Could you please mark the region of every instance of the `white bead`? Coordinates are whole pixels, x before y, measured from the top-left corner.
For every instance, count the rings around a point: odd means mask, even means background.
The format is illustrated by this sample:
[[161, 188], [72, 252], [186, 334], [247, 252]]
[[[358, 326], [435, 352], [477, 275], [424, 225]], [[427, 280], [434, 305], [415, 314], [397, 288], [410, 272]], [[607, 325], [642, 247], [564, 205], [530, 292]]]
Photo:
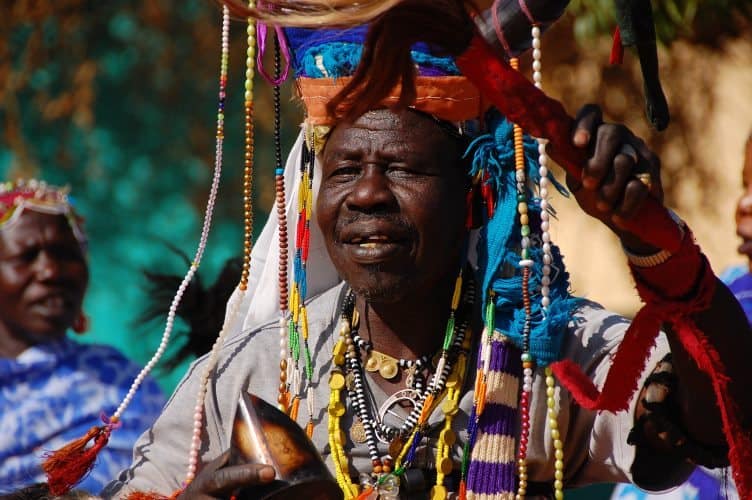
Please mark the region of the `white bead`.
[[549, 254], [544, 254], [543, 258], [544, 264], [549, 265], [551, 264], [552, 260], [552, 256]]
[[523, 372], [526, 377], [532, 376], [533, 372], [532, 368], [531, 368], [527, 367], [529, 368], [524, 368]]
[[544, 243], [543, 246], [543, 250], [545, 253], [549, 253], [551, 252], [551, 248], [550, 243]]
[[542, 80], [541, 73], [539, 72], [534, 72], [533, 75], [533, 79], [536, 85], [536, 87], [539, 87], [540, 88]]
[[547, 243], [550, 242], [550, 236], [548, 232], [543, 232], [542, 235], [542, 240]]
[[547, 286], [542, 286], [541, 290], [541, 294], [542, 296], [547, 297], [550, 295], [550, 288]]
[[527, 384], [523, 384], [523, 391], [526, 392], [531, 392], [531, 386]]
[[517, 183], [518, 182], [524, 182], [526, 178], [524, 170], [520, 169], [521, 170], [516, 170], [515, 175]]
[[539, 61], [533, 61], [533, 65], [532, 66], [534, 71], [540, 71], [541, 69], [541, 62]]
[[539, 39], [540, 35], [541, 37], [540, 27], [538, 26], [533, 26], [531, 31], [533, 39]]
[[541, 198], [546, 198], [548, 195], [548, 191], [545, 187], [541, 187], [540, 189], [540, 193], [539, 193]]
[[544, 307], [548, 307], [550, 304], [550, 300], [549, 298], [544, 296], [541, 300], [541, 305]]
[[550, 223], [546, 220], [545, 220], [541, 222], [541, 230], [545, 232], [549, 231], [550, 225]]
[[549, 180], [547, 176], [548, 175], [543, 175], [543, 172], [538, 172], [542, 175], [540, 179], [539, 184], [542, 189], [546, 189], [549, 185]]
[[521, 242], [521, 246], [523, 249], [529, 247], [529, 238], [523, 238]]
[[550, 285], [550, 280], [549, 276], [546, 275], [542, 277], [541, 282], [544, 287]]
[[[542, 268], [542, 272], [544, 276], [548, 276], [550, 273], [550, 268], [549, 266], [545, 266]], [[544, 244], [544, 248], [546, 244]], [[548, 244], [549, 246], [550, 248], [550, 244]], [[544, 250], [545, 252], [545, 247]]]
[[547, 210], [549, 205], [547, 201], [548, 200], [542, 199], [540, 202], [540, 206], [541, 210]]
[[541, 52], [539, 48], [540, 47], [534, 47], [533, 54], [533, 58], [537, 60], [540, 60], [541, 58]]
[[535, 49], [540, 49], [541, 43], [540, 38], [533, 38], [532, 43], [532, 47]]
[[533, 267], [534, 263], [534, 261], [530, 259], [524, 259], [519, 261], [519, 266], [521, 267], [525, 267], [529, 268]]

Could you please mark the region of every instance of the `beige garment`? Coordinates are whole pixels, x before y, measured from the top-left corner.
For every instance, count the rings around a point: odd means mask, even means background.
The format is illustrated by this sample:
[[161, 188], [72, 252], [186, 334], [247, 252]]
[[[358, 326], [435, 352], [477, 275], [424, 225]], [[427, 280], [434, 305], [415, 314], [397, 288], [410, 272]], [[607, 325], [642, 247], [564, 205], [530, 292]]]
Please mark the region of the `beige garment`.
[[[271, 402], [276, 401], [279, 371], [278, 364], [278, 324], [271, 322], [234, 337], [222, 350], [217, 372], [212, 378], [206, 399], [206, 424], [202, 440], [201, 461], [210, 461], [229, 448], [231, 427], [240, 391], [248, 390]], [[185, 474], [192, 431], [192, 418], [199, 378], [207, 358], [203, 357], [192, 365], [153, 427], [140, 438], [135, 447], [133, 464], [105, 489], [104, 498], [123, 498], [131, 490], [156, 491], [167, 494], [179, 488]], [[565, 486], [570, 487], [599, 482], [630, 482], [629, 468], [634, 457], [634, 448], [625, 442], [630, 429], [636, 396], [631, 403], [629, 411], [612, 414], [608, 412], [593, 413], [576, 406], [567, 390], [556, 388], [556, 397], [559, 403], [559, 427], [564, 444]], [[610, 365], [610, 360], [628, 325], [628, 320], [605, 310], [595, 303], [585, 301], [572, 316], [564, 345], [563, 355], [577, 362], [598, 386], [602, 385]], [[326, 432], [326, 408], [329, 392], [327, 383], [340, 308], [346, 288], [341, 284], [308, 301], [310, 346], [314, 360], [315, 420], [314, 442], [331, 467]], [[553, 480], [554, 448], [547, 425], [545, 378], [539, 368], [535, 375], [531, 408], [531, 440], [528, 446], [528, 473], [530, 481], [549, 482]], [[461, 410], [453, 422], [458, 435], [453, 458], [459, 461], [462, 446], [467, 438], [466, 427], [472, 403], [472, 393], [466, 393], [461, 400]], [[353, 476], [357, 478], [357, 471], [371, 471], [366, 445], [345, 446], [351, 458]], [[661, 335], [640, 382], [640, 387], [652, 368], [668, 351], [667, 340]], [[387, 396], [374, 384], [370, 385], [378, 405]], [[309, 416], [302, 404], [298, 423], [305, 425]], [[419, 465], [430, 468], [433, 460], [428, 452]], [[352, 411], [343, 416], [343, 428], [349, 428]], [[436, 423], [444, 419], [439, 410], [428, 422]]]

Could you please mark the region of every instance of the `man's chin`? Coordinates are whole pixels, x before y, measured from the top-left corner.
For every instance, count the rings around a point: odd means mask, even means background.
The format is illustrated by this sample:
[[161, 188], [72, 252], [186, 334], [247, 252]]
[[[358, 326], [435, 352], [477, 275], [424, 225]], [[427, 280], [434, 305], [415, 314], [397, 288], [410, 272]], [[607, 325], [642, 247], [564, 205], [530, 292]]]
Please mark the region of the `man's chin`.
[[400, 302], [409, 291], [410, 279], [403, 275], [397, 275], [376, 271], [371, 271], [367, 276], [355, 278], [347, 281], [355, 294], [373, 304], [380, 303], [387, 304]]

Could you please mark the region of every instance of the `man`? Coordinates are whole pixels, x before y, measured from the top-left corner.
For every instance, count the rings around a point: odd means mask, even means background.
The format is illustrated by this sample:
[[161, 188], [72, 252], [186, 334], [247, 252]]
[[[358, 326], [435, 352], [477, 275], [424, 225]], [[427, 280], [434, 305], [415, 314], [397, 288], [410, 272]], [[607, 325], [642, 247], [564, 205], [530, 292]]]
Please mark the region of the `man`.
[[[373, 350], [398, 360], [412, 360], [439, 352], [467, 235], [466, 197], [469, 183], [461, 157], [466, 143], [433, 118], [415, 111], [378, 109], [366, 113], [352, 123], [338, 123], [330, 133], [321, 156], [321, 181], [315, 213], [330, 258], [344, 283], [310, 299], [307, 306], [314, 371], [311, 382], [315, 398], [313, 441], [329, 462], [333, 459], [326, 428], [329, 375], [343, 302], [350, 295], [360, 319], [358, 337]], [[277, 400], [278, 361], [268, 354], [277, 346], [277, 321], [252, 327], [220, 351], [220, 372], [211, 378], [206, 401], [206, 426], [202, 434], [202, 468], [180, 498], [211, 498], [229, 495], [235, 488], [271, 481], [275, 470], [263, 465], [228, 465], [230, 427], [239, 394], [246, 389], [269, 401]], [[640, 140], [623, 127], [603, 124], [599, 110], [587, 106], [580, 115], [572, 141], [590, 153], [582, 185], [569, 185], [583, 209], [612, 228], [632, 254], [650, 255], [656, 250], [620, 230], [620, 219], [632, 217], [649, 195], [661, 199], [657, 160]], [[596, 481], [629, 481], [636, 449], [625, 442], [636, 416], [630, 411], [613, 414], [576, 409], [570, 395], [561, 390], [558, 403], [564, 462], [563, 483], [570, 486]], [[154, 427], [137, 444], [135, 462], [106, 492], [106, 496], [124, 496], [133, 489], [166, 493], [180, 488], [192, 434], [185, 415], [192, 410], [204, 359], [191, 369]], [[679, 381], [675, 391], [683, 426], [692, 440], [710, 448], [724, 443], [709, 381], [693, 365], [679, 343], [670, 336], [655, 348], [643, 378], [671, 348]], [[627, 321], [584, 301], [572, 312], [561, 355], [577, 362], [596, 383], [602, 383], [611, 357], [627, 326]], [[740, 332], [741, 311], [727, 289], [718, 285], [711, 308], [697, 313], [697, 322], [716, 344], [733, 377], [747, 373], [742, 352], [751, 352], [748, 332]], [[637, 467], [643, 487], [660, 489], [685, 480], [693, 467], [648, 426], [640, 446], [663, 459], [650, 462], [652, 470]], [[555, 447], [531, 443], [527, 449], [527, 491], [551, 494], [560, 478], [555, 470]], [[412, 466], [426, 471], [421, 490], [403, 489], [408, 498], [419, 498], [431, 491], [433, 455], [431, 451], [445, 415], [439, 410], [429, 418], [430, 436]], [[389, 396], [405, 385], [406, 371], [394, 378], [366, 376], [372, 411], [385, 404]], [[373, 463], [367, 446], [351, 435], [346, 444], [349, 474], [368, 473]], [[472, 389], [463, 393], [453, 425], [458, 435], [451, 455], [458, 462], [473, 404]], [[546, 404], [544, 378], [536, 375], [530, 411], [532, 432], [544, 433]], [[649, 170], [655, 180], [650, 188], [632, 176], [638, 166]], [[347, 410], [340, 425], [344, 430], [357, 425], [358, 418]], [[744, 412], [751, 402], [741, 393], [733, 393]], [[646, 410], [634, 400], [630, 406], [640, 415]], [[480, 332], [477, 316], [469, 329]], [[379, 452], [387, 453], [386, 444], [378, 443]], [[299, 422], [304, 426], [308, 417], [299, 415]]]
[[[69, 328], [80, 334], [86, 330], [83, 302], [89, 278], [85, 236], [81, 220], [70, 203], [67, 190], [32, 180], [0, 184], [0, 429], [0, 494], [45, 481], [40, 465], [43, 454], [86, 432], [101, 412], [112, 413], [140, 369], [110, 347], [81, 344], [65, 336]], [[131, 447], [136, 437], [153, 421], [165, 400], [154, 380], [148, 379], [144, 390], [133, 401], [141, 409], [137, 417], [127, 422], [81, 486], [85, 491], [98, 492], [114, 473], [128, 463]]]

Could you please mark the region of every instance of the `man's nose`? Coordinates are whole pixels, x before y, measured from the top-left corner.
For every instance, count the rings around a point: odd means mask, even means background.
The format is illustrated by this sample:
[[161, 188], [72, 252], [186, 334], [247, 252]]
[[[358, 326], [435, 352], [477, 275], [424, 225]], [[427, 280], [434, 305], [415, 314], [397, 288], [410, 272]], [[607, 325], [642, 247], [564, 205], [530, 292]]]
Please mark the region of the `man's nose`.
[[360, 176], [356, 181], [347, 201], [348, 208], [357, 211], [370, 212], [394, 208], [396, 204], [396, 199], [392, 191], [392, 187], [387, 176], [386, 169], [378, 165], [366, 165]]

